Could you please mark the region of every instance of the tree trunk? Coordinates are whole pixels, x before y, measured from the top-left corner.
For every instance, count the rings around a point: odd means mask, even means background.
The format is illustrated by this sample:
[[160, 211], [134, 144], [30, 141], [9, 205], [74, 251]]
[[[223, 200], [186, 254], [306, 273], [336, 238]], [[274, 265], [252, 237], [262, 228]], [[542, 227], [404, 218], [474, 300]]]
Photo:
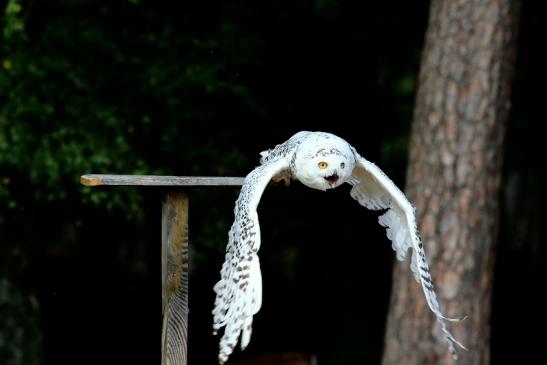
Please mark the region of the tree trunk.
[[[447, 323], [457, 339], [469, 348], [469, 352], [459, 350], [458, 364], [489, 364], [490, 314], [494, 252], [498, 226], [498, 200], [502, 162], [502, 148], [506, 121], [508, 117], [510, 91], [515, 55], [515, 41], [520, 3], [510, 0], [432, 0], [430, 17], [421, 67], [411, 139], [410, 158], [407, 179], [407, 195], [416, 205], [419, 228], [427, 254], [441, 307], [447, 316], [456, 317], [466, 314], [470, 319], [460, 323]], [[428, 308], [421, 288], [414, 280], [408, 265], [397, 262], [394, 269], [394, 280], [387, 324], [383, 364], [454, 364], [434, 316]]]

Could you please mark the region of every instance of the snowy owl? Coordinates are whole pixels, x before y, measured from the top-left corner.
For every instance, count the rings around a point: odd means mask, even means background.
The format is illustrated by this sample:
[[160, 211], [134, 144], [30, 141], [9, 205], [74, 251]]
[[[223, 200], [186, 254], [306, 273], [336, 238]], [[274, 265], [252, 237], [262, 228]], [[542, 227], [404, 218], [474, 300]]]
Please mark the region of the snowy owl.
[[219, 364], [225, 363], [241, 337], [241, 348], [245, 349], [250, 341], [253, 317], [260, 310], [262, 299], [262, 281], [258, 253], [261, 241], [257, 207], [268, 182], [294, 179], [311, 188], [325, 190], [335, 188], [346, 182], [353, 186], [350, 195], [362, 205], [373, 210], [387, 210], [379, 219], [379, 223], [387, 229], [387, 236], [391, 241], [398, 260], [404, 260], [410, 247], [414, 252], [411, 259], [411, 269], [417, 282], [421, 283], [428, 305], [436, 317], [452, 354], [456, 358], [455, 344], [465, 349], [449, 332], [444, 321], [458, 321], [462, 319], [447, 318], [441, 313], [434, 289], [424, 250], [417, 231], [414, 208], [401, 191], [377, 166], [359, 155], [356, 150], [341, 138], [329, 133], [301, 131], [272, 149], [261, 153], [261, 164], [247, 175], [234, 210], [235, 220], [230, 230], [225, 260], [221, 270], [221, 278], [214, 287], [216, 298], [213, 311], [214, 321], [213, 327], [214, 333], [225, 327], [220, 343]]

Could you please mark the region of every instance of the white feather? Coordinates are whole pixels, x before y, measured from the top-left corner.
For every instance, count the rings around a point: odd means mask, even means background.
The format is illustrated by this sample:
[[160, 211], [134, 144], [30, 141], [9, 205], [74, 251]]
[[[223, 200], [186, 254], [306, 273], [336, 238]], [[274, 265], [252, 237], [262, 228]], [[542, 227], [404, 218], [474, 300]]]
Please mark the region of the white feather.
[[221, 272], [221, 278], [213, 288], [216, 294], [215, 305], [213, 311], [213, 330], [215, 334], [224, 326], [224, 331], [219, 344], [219, 363], [223, 365], [233, 351], [241, 335], [241, 348], [244, 349], [249, 343], [252, 331], [253, 316], [259, 311], [262, 303], [262, 282], [259, 259], [257, 253], [260, 247], [260, 230], [257, 212], [257, 207], [263, 192], [270, 180], [277, 175], [288, 169], [290, 160], [286, 157], [290, 154], [275, 154], [286, 147], [289, 151], [289, 146], [281, 145], [263, 155], [263, 163], [247, 175], [234, 210], [235, 220], [230, 230], [225, 259]]
[[425, 252], [418, 236], [414, 208], [401, 191], [376, 165], [361, 157], [355, 152], [357, 160], [352, 176], [353, 187], [350, 195], [361, 204], [370, 209], [388, 209], [386, 213], [379, 217], [379, 223], [386, 228], [387, 237], [392, 241], [392, 247], [396, 254], [397, 259], [401, 261], [405, 259], [409, 249], [413, 250], [410, 267], [415, 279], [421, 284], [428, 305], [436, 316], [442, 331], [448, 342], [450, 352], [457, 358], [454, 343], [466, 350], [463, 345], [454, 338], [447, 328], [444, 320], [459, 321], [465, 318], [447, 318], [441, 313], [425, 256]]
[[224, 332], [219, 345], [219, 363], [223, 364], [232, 353], [241, 335], [241, 349], [247, 347], [251, 339], [253, 317], [260, 309], [262, 302], [262, 282], [258, 252], [261, 243], [257, 207], [263, 192], [270, 180], [274, 181], [295, 179], [312, 188], [322, 190], [332, 189], [346, 182], [353, 185], [350, 195], [366, 208], [387, 211], [378, 218], [380, 224], [385, 227], [387, 236], [391, 241], [398, 260], [404, 260], [411, 248], [411, 269], [416, 280], [421, 284], [429, 307], [434, 312], [452, 353], [456, 357], [454, 343], [465, 349], [449, 332], [443, 320], [461, 320], [448, 318], [441, 313], [434, 290], [422, 245], [418, 236], [413, 207], [404, 195], [386, 175], [375, 165], [363, 158], [343, 139], [328, 133], [303, 131], [296, 134], [287, 141], [261, 153], [261, 165], [247, 175], [234, 210], [235, 220], [230, 230], [225, 260], [221, 272], [221, 280], [213, 287], [216, 294], [213, 327], [214, 333], [224, 327]]

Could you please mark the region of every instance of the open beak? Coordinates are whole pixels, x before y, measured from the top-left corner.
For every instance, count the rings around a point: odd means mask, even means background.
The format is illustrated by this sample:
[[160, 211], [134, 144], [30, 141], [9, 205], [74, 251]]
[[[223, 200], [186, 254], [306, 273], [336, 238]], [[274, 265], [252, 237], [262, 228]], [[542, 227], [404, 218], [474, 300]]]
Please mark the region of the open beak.
[[335, 171], [332, 175], [324, 177], [324, 179], [330, 184], [328, 185], [334, 186], [337, 182], [339, 178], [338, 174]]

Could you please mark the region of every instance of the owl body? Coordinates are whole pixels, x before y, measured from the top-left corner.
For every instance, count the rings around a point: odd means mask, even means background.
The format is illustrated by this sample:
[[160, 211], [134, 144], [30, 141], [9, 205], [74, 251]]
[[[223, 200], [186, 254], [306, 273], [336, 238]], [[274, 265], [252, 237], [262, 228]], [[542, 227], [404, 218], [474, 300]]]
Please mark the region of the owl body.
[[348, 183], [353, 186], [349, 195], [366, 208], [385, 211], [379, 218], [379, 223], [386, 228], [387, 237], [391, 240], [397, 259], [403, 261], [411, 251], [411, 268], [417, 282], [421, 284], [427, 303], [437, 319], [442, 333], [447, 341], [450, 352], [456, 357], [455, 344], [465, 349], [448, 330], [444, 321], [458, 321], [463, 318], [447, 318], [441, 313], [423, 247], [418, 234], [413, 206], [389, 178], [374, 164], [360, 156], [355, 149], [343, 139], [330, 133], [301, 131], [297, 133], [285, 142], [261, 153], [261, 164], [247, 175], [234, 209], [235, 219], [230, 231], [225, 260], [221, 272], [221, 278], [214, 288], [216, 293], [213, 329], [215, 333], [224, 326], [224, 332], [220, 342], [219, 363], [224, 364], [240, 339], [242, 350], [248, 345], [251, 337], [253, 316], [259, 311], [262, 301], [262, 283], [258, 252], [261, 241], [257, 210], [261, 196], [269, 182], [283, 180], [287, 183], [294, 179], [311, 188], [324, 191]]

